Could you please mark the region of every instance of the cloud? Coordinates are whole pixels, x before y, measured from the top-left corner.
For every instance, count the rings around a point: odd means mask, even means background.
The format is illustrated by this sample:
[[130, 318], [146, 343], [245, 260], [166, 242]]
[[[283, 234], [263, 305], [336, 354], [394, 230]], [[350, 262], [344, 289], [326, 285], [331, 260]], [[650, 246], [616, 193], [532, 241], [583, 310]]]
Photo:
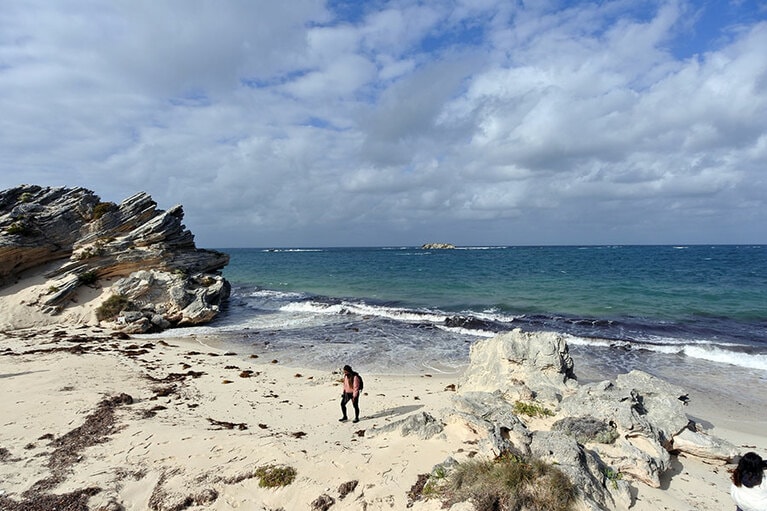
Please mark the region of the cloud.
[[516, 4], [486, 0], [423, 3], [401, 0], [354, 4], [305, 0], [282, 4], [268, 1], [63, 3], [8, 1], [0, 25], [0, 181], [3, 189], [23, 182], [90, 187], [107, 200], [118, 201], [141, 189], [150, 192], [163, 208], [181, 202], [198, 243], [208, 246], [361, 244], [418, 244], [438, 233], [450, 234], [450, 242], [473, 244], [542, 243], [766, 242], [767, 91], [767, 13], [745, 5], [729, 5], [721, 13], [683, 1], [576, 3], [560, 7], [555, 3]]

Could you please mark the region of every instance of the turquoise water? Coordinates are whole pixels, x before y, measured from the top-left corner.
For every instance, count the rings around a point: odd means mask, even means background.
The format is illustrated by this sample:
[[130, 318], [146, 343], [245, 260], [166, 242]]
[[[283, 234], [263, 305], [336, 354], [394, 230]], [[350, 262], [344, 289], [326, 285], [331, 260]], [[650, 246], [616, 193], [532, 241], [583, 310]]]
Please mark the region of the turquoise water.
[[767, 246], [592, 246], [586, 247], [465, 247], [454, 250], [424, 250], [413, 247], [300, 249], [222, 249], [232, 257], [223, 274], [233, 283], [233, 296], [228, 310], [210, 327], [220, 333], [274, 350], [306, 352], [301, 362], [335, 366], [338, 353], [389, 368], [406, 363], [427, 366], [458, 366], [465, 363], [472, 341], [517, 327], [527, 330], [553, 330], [568, 335], [572, 347], [599, 359], [605, 367], [618, 372], [651, 362], [648, 353], [700, 360], [767, 371]]

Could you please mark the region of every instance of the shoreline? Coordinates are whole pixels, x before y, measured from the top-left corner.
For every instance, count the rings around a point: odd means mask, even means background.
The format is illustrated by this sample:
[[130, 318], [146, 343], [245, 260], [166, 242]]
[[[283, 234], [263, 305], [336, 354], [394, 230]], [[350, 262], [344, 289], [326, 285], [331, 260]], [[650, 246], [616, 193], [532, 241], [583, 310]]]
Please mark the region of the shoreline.
[[[89, 499], [89, 509], [107, 509], [119, 502], [124, 510], [167, 509], [189, 497], [200, 504], [191, 509], [307, 509], [322, 494], [335, 499], [333, 510], [369, 509], [406, 509], [409, 491], [420, 475], [452, 456], [460, 461], [470, 458], [471, 445], [461, 433], [446, 427], [446, 438], [423, 440], [394, 432], [368, 437], [364, 433], [422, 411], [438, 415], [440, 410], [450, 406], [451, 384], [457, 384], [460, 375], [364, 375], [366, 386], [361, 403], [362, 421], [338, 425], [340, 376], [333, 372], [295, 367], [263, 357], [248, 359], [249, 354], [212, 350], [198, 341], [182, 337], [153, 340], [143, 338], [118, 339], [96, 326], [64, 327], [55, 326], [5, 333], [0, 344], [0, 380], [3, 384], [3, 408], [6, 412], [0, 432], [0, 447], [8, 452], [0, 463], [0, 496], [19, 501], [32, 483], [51, 477], [47, 462], [56, 450], [45, 436], [60, 439], [84, 424], [105, 398], [127, 393], [134, 403], [115, 407], [115, 422], [98, 442], [81, 449], [54, 492], [60, 495], [95, 486], [102, 489]], [[679, 455], [657, 489], [633, 482], [634, 510], [710, 510], [730, 507], [727, 467]], [[743, 449], [765, 452], [767, 441], [758, 423], [752, 427], [729, 416], [723, 401], [712, 395], [701, 398], [692, 391], [689, 412], [711, 426], [712, 433]], [[255, 468], [274, 464], [294, 466], [297, 480], [283, 489], [259, 488]], [[414, 510], [439, 510], [438, 501], [415, 501]], [[357, 487], [340, 499], [339, 487], [357, 480]]]

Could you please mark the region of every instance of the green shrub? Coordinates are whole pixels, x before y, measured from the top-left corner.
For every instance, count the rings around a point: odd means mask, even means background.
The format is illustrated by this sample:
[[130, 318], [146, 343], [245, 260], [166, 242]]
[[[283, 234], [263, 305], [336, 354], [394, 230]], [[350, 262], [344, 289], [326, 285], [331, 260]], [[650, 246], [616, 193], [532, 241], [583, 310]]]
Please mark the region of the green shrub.
[[105, 245], [103, 241], [97, 240], [93, 245], [85, 247], [84, 249], [75, 255], [75, 260], [84, 260], [104, 255], [105, 251]]
[[98, 279], [98, 274], [94, 271], [87, 271], [78, 275], [78, 283], [82, 285], [89, 285], [94, 284]]
[[15, 222], [9, 226], [6, 230], [7, 233], [13, 235], [18, 235], [22, 236], [27, 235], [31, 233], [31, 229], [25, 224], [21, 222]]
[[422, 493], [423, 497], [427, 498], [435, 498], [440, 496], [442, 490], [447, 483], [448, 471], [443, 465], [438, 465], [429, 475], [429, 477], [423, 488]]
[[33, 196], [30, 192], [23, 192], [19, 197], [19, 202], [22, 203], [27, 203], [31, 200]]
[[609, 467], [605, 467], [604, 471], [604, 475], [607, 480], [611, 481], [613, 489], [617, 489], [618, 485], [617, 481], [621, 480], [623, 475], [618, 471], [616, 471]]
[[444, 502], [448, 507], [459, 502], [470, 501], [478, 511], [510, 510], [549, 511], [569, 511], [573, 509], [576, 499], [576, 489], [564, 473], [555, 466], [535, 458], [505, 454], [492, 461], [471, 461], [461, 464], [449, 474], [447, 483], [438, 487]]
[[267, 488], [280, 487], [290, 485], [294, 480], [297, 474], [296, 470], [292, 467], [286, 466], [280, 466], [268, 465], [270, 466], [259, 467], [254, 474], [260, 479], [259, 486]]
[[117, 209], [117, 205], [112, 202], [100, 202], [94, 206], [93, 211], [93, 219], [96, 220], [102, 217], [106, 213]]
[[527, 403], [520, 401], [514, 402], [514, 413], [518, 415], [525, 415], [531, 417], [540, 417], [553, 416], [554, 413], [541, 405], [534, 403]]
[[130, 304], [129, 299], [123, 295], [113, 295], [108, 298], [96, 309], [96, 313], [98, 320], [109, 320], [114, 318], [121, 312], [127, 308]]

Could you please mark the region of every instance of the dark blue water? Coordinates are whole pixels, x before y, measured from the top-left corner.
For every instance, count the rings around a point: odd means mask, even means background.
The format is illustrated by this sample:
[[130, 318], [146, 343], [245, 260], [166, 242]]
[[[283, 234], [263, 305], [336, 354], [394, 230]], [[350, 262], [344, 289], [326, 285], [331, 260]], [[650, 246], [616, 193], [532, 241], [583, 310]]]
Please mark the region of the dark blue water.
[[704, 363], [767, 372], [767, 246], [602, 246], [598, 247], [478, 247], [449, 250], [423, 250], [419, 248], [223, 249], [232, 259], [223, 273], [235, 287], [231, 303], [221, 318], [201, 332], [218, 334], [254, 349], [272, 350], [303, 364], [336, 367], [339, 361], [352, 359], [371, 368], [385, 370], [429, 367], [438, 370], [464, 366], [472, 341], [515, 328], [556, 331], [567, 335], [573, 351], [581, 353], [605, 372], [621, 372], [635, 367], [650, 370], [656, 365]]

